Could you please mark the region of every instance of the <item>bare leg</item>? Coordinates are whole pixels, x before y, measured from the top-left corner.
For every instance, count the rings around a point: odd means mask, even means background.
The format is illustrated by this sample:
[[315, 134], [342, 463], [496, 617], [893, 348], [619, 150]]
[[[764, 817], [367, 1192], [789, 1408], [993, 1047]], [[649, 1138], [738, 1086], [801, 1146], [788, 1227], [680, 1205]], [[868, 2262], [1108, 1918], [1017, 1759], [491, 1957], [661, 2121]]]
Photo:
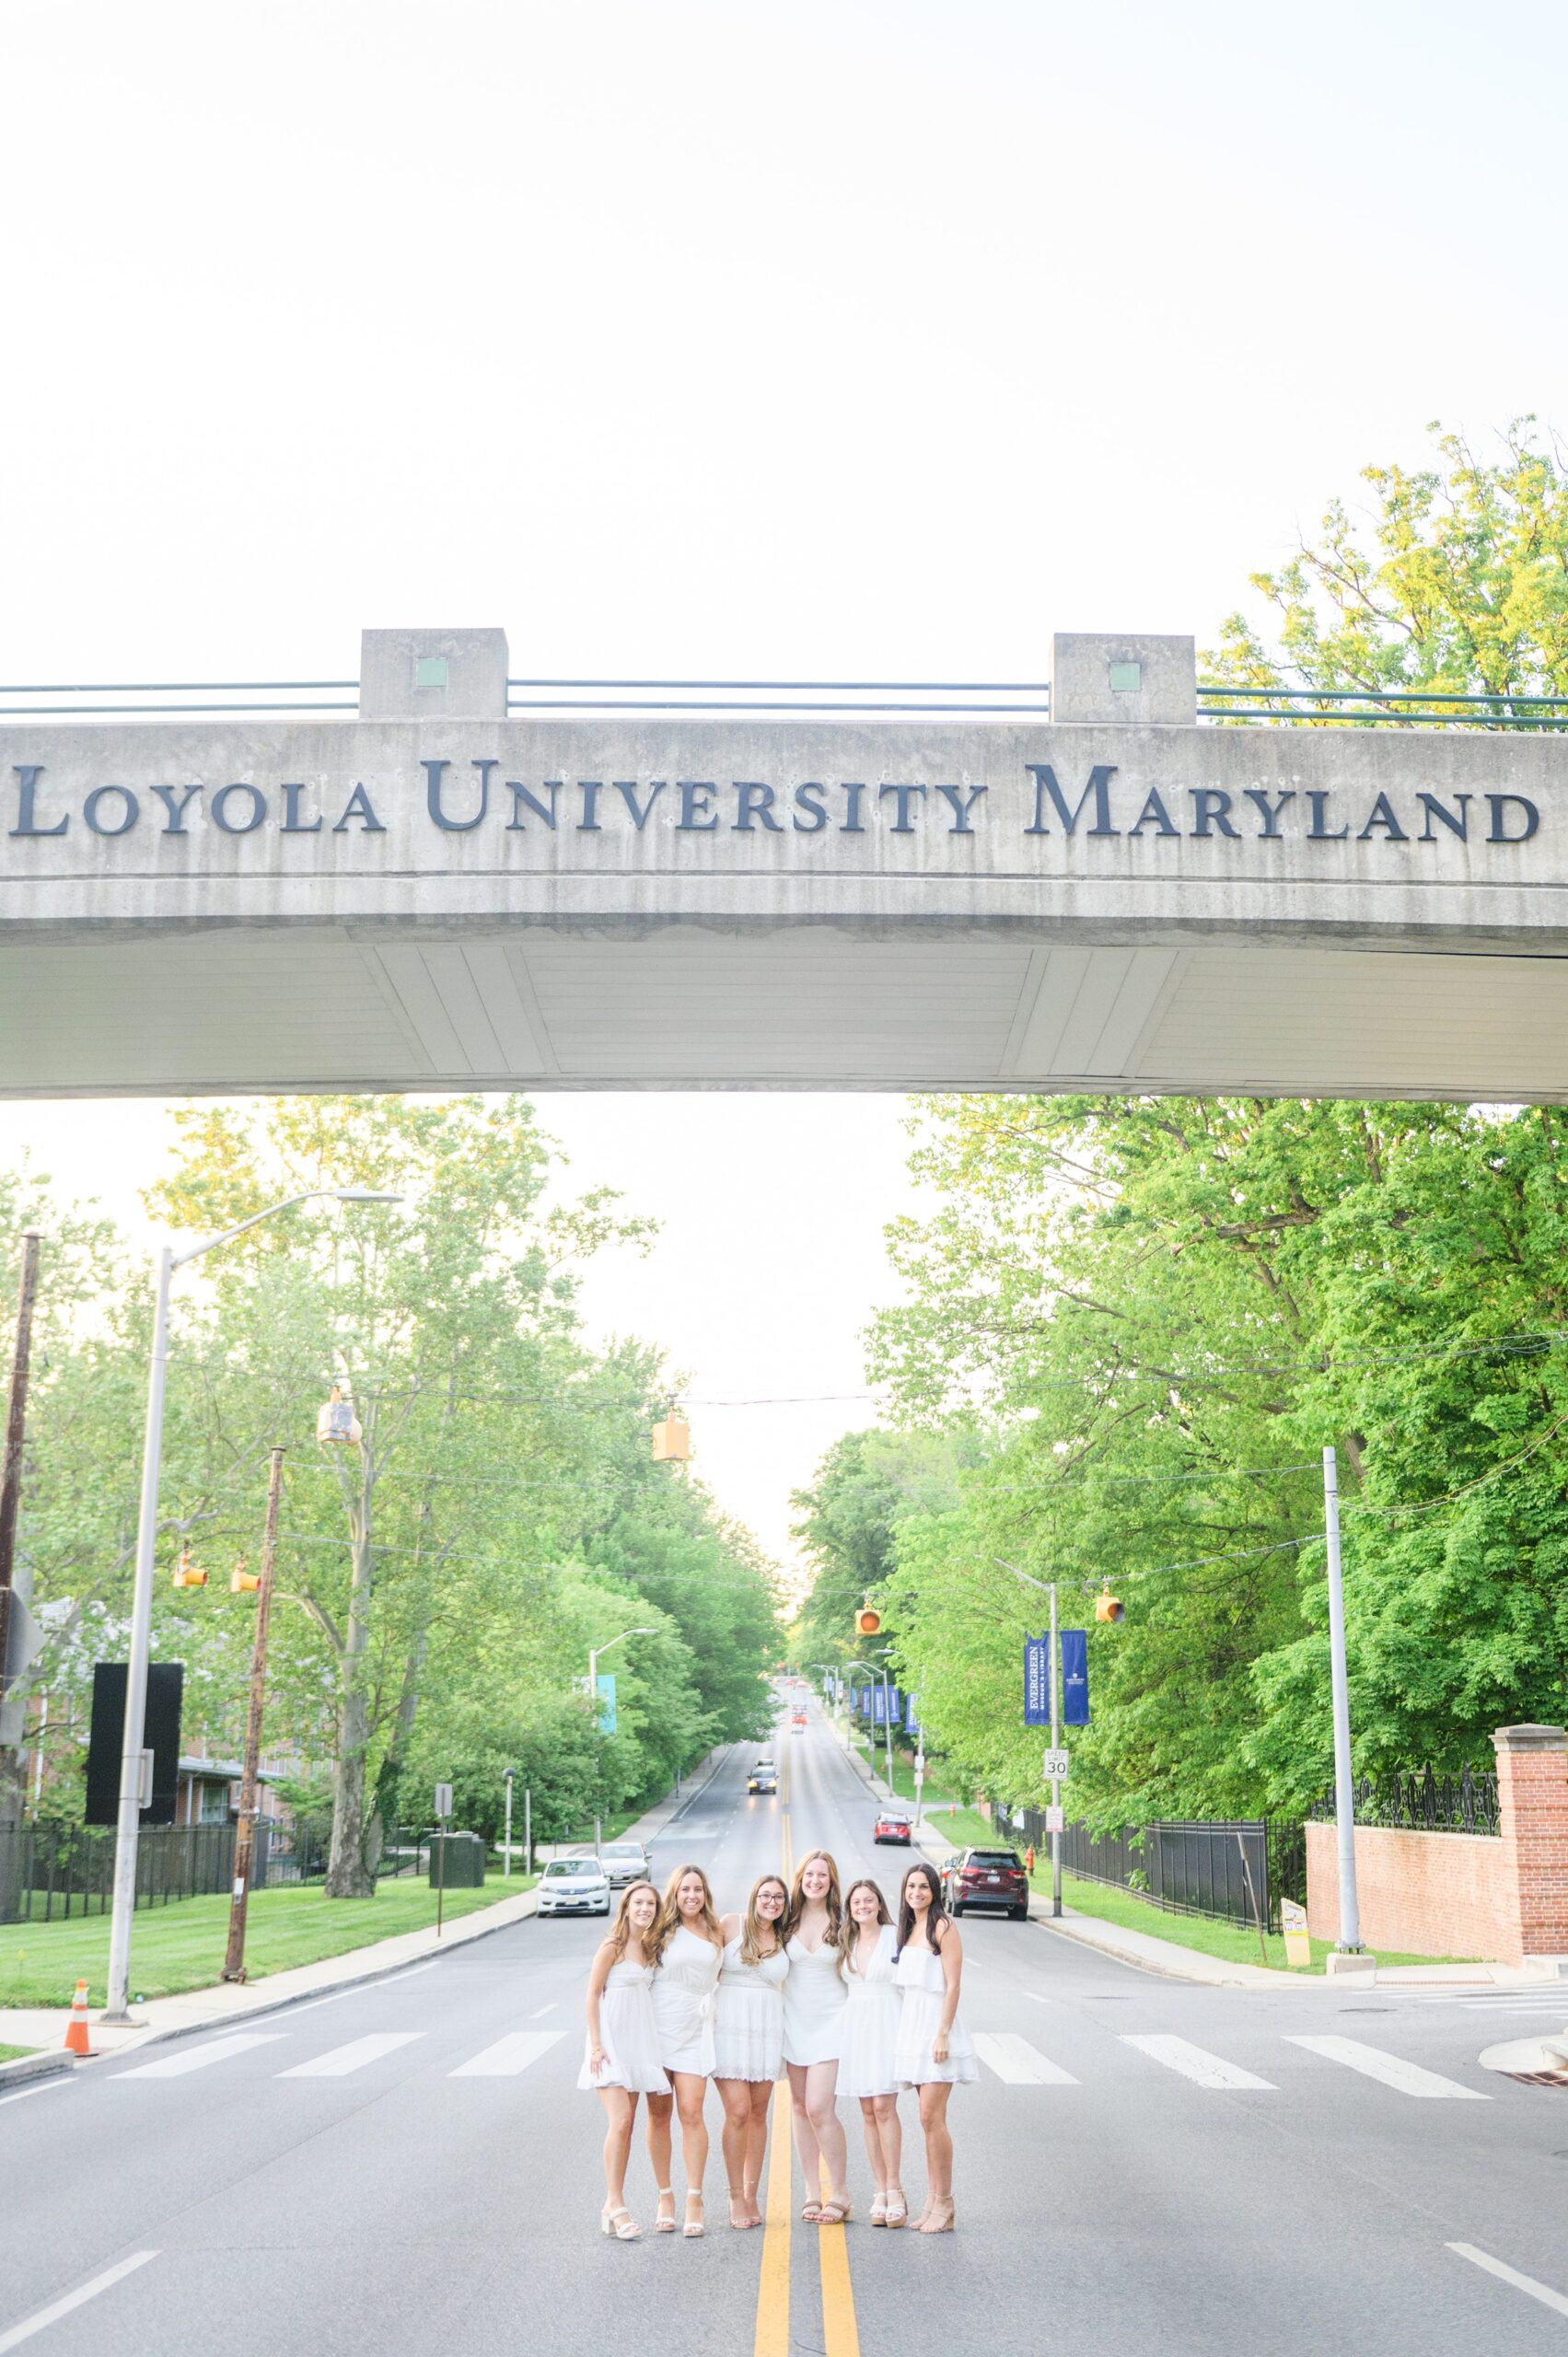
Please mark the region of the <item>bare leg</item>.
[[759, 2198], [765, 2159], [770, 2114], [773, 2090], [770, 2083], [755, 2083], [750, 2089], [750, 2107], [744, 2177], [747, 2197], [748, 2223], [754, 2225], [762, 2224]]
[[920, 2087], [920, 2117], [924, 2136], [929, 2198], [918, 2229], [924, 2232], [940, 2231], [945, 2226], [951, 2208], [952, 2164], [952, 2143], [946, 2119], [950, 2084], [945, 2082], [928, 2082]]
[[680, 2123], [683, 2153], [687, 2177], [687, 2200], [689, 2207], [694, 2198], [700, 2203], [710, 2142], [704, 2119], [704, 2103], [709, 2081], [702, 2075], [681, 2072], [672, 2073], [676, 2106]]
[[796, 2152], [802, 2171], [806, 2190], [805, 2212], [813, 2212], [819, 2206], [820, 2154], [817, 2137], [810, 2119], [807, 2104], [808, 2072], [807, 2067], [791, 2063], [786, 2065], [792, 2097], [792, 2125]]
[[879, 2134], [884, 2171], [884, 2184], [889, 2194], [901, 2189], [901, 2125], [896, 2095], [873, 2098], [877, 2127]]
[[749, 2082], [726, 2079], [714, 2081], [725, 2110], [721, 2143], [729, 2199], [731, 2225], [739, 2228], [750, 2223], [747, 2172], [747, 2159], [751, 2126], [751, 2090]]
[[605, 2210], [612, 2212], [625, 2205], [624, 2179], [629, 2159], [637, 2097], [621, 2087], [610, 2087], [599, 2090], [608, 2122], [603, 2154], [606, 2185]]
[[873, 2186], [875, 2201], [881, 2201], [889, 2185], [883, 2142], [875, 2098], [864, 2097], [860, 2099], [863, 2133]]
[[673, 2198], [667, 2202], [663, 2197], [669, 2187], [672, 2158], [672, 2139], [671, 2125], [674, 2099], [671, 2095], [649, 2094], [647, 2097], [647, 2143], [655, 2177], [656, 2189], [659, 2193], [658, 2220], [674, 2227]]
[[830, 2196], [837, 2197], [846, 2192], [847, 2152], [844, 2131], [836, 2111], [836, 2082], [838, 2064], [835, 2061], [809, 2065], [807, 2073], [806, 2105], [809, 2123], [821, 2156], [829, 2172]]

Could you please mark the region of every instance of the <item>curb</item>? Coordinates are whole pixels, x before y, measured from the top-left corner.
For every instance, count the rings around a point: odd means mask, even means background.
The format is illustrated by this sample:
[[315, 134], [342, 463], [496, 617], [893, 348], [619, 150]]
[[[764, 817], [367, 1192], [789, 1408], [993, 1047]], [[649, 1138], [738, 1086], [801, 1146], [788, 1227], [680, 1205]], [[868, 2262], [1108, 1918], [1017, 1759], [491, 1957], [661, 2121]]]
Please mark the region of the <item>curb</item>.
[[75, 2071], [76, 2058], [62, 2049], [24, 2055], [0, 2064], [0, 2092], [20, 2083], [43, 2079]]

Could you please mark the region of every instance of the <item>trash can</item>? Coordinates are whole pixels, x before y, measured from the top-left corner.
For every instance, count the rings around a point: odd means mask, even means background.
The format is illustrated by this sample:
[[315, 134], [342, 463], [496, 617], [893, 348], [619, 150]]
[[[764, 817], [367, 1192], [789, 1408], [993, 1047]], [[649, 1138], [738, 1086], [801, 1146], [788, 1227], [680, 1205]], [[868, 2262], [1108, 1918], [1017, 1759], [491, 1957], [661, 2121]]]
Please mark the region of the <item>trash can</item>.
[[486, 1849], [482, 1838], [470, 1830], [432, 1837], [429, 1847], [429, 1884], [448, 1889], [482, 1887], [485, 1877]]

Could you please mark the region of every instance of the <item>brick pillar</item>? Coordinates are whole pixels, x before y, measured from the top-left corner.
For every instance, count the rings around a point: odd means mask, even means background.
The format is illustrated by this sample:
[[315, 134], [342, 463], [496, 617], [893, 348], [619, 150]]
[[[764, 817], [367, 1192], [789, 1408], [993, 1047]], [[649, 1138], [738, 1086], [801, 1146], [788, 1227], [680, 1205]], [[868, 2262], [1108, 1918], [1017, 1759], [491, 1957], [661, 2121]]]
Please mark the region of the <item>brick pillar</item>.
[[1493, 1736], [1499, 1782], [1500, 1823], [1507, 1871], [1508, 1934], [1516, 1958], [1557, 1957], [1568, 1965], [1568, 1731], [1560, 1726], [1523, 1724], [1498, 1729]]

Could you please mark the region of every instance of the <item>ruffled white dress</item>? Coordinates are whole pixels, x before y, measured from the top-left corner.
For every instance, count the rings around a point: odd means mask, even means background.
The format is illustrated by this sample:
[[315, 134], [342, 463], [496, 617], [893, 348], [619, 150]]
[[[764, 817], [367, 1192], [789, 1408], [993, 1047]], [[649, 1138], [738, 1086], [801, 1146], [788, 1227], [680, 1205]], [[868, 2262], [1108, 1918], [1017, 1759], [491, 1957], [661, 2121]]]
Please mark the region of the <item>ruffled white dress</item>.
[[676, 1929], [666, 1945], [661, 1962], [653, 1978], [652, 2000], [660, 2060], [667, 2073], [681, 2072], [705, 2077], [713, 2075], [714, 2066], [714, 1997], [722, 1958], [720, 1945], [681, 1926]]
[[894, 1967], [896, 1933], [892, 1925], [883, 1925], [865, 1971], [847, 1961], [844, 1976], [847, 1994], [842, 2018], [841, 2048], [837, 2091], [842, 2096], [861, 2098], [897, 2094], [899, 2084], [895, 2059], [903, 2001]]
[[784, 1985], [784, 2061], [799, 2066], [837, 2061], [847, 1990], [839, 1969], [840, 1953], [836, 1945], [827, 1942], [818, 1950], [807, 1949], [796, 1933], [787, 1943], [788, 1974]]
[[895, 2072], [900, 2087], [912, 2087], [932, 2082], [964, 2084], [978, 2081], [979, 2070], [972, 2044], [960, 2021], [956, 2018], [948, 2034], [948, 2061], [940, 2066], [934, 2061], [932, 2050], [946, 2000], [946, 1987], [941, 1958], [925, 1946], [906, 1945], [896, 1959], [895, 1977], [903, 1997], [895, 2056]]
[[750, 1967], [741, 1960], [741, 1936], [726, 1945], [716, 1991], [714, 2013], [715, 2077], [752, 2083], [772, 2082], [780, 2078], [783, 2064], [784, 1989], [791, 1968], [786, 1954], [780, 1948]]
[[637, 2094], [669, 2094], [669, 2083], [660, 2062], [652, 1997], [653, 1968], [633, 1963], [622, 1957], [611, 1966], [599, 2003], [600, 2034], [606, 2062], [596, 2078], [590, 2069], [591, 2038], [586, 2042], [584, 2062], [576, 2082], [579, 2088], [592, 2090], [617, 2085]]

